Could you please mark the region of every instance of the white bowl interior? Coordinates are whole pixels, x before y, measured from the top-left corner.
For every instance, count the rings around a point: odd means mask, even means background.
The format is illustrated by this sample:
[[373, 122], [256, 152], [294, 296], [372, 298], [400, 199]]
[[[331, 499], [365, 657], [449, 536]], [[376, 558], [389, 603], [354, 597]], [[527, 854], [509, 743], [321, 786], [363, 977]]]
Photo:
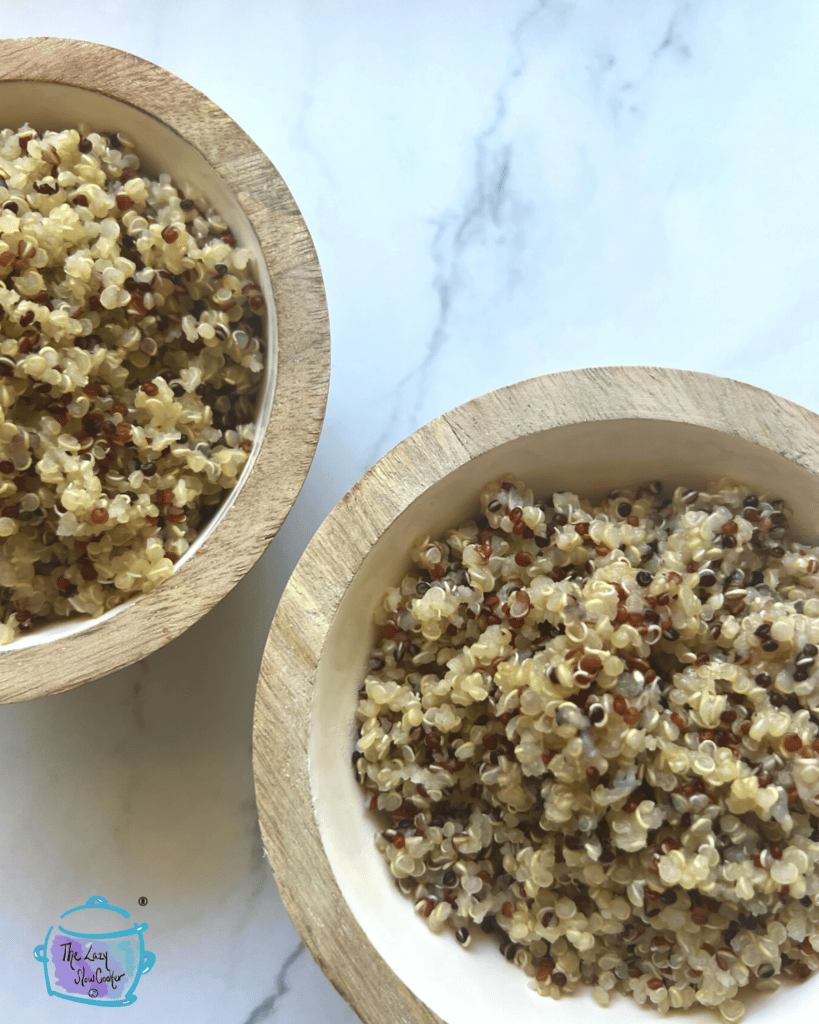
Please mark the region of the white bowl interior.
[[[219, 524], [241, 490], [243, 481], [252, 469], [274, 403], [277, 363], [277, 324], [271, 281], [259, 240], [246, 214], [233, 193], [197, 149], [164, 123], [129, 104], [90, 90], [59, 83], [0, 81], [0, 127], [18, 129], [26, 123], [40, 131], [76, 128], [81, 122], [96, 131], [121, 131], [133, 139], [144, 171], [153, 176], [168, 172], [178, 187], [192, 186], [199, 190], [224, 217], [239, 245], [252, 253], [252, 265], [265, 299], [267, 314], [265, 373], [256, 413], [257, 439], [241, 480], [177, 564], [177, 573]], [[96, 618], [79, 617], [41, 627], [17, 638], [5, 651], [42, 645], [101, 625], [127, 608], [131, 602], [126, 602]]]
[[[525, 974], [498, 955], [497, 944], [479, 935], [467, 951], [459, 947], [450, 933], [436, 938], [414, 912], [412, 901], [399, 893], [372, 839], [379, 819], [364, 808], [364, 795], [354, 778], [350, 760], [354, 742], [356, 697], [375, 635], [371, 614], [387, 586], [397, 583], [410, 564], [406, 552], [419, 534], [434, 536], [479, 511], [477, 494], [485, 483], [511, 473], [521, 477], [541, 496], [563, 489], [596, 498], [615, 488], [659, 478], [669, 485], [703, 485], [724, 475], [747, 484], [751, 491], [785, 498], [794, 510], [794, 532], [803, 540], [819, 539], [819, 479], [777, 453], [735, 437], [697, 426], [645, 420], [623, 420], [566, 426], [515, 440], [476, 458], [431, 487], [391, 524], [365, 559], [343, 599], [332, 624], [319, 662], [313, 699], [309, 751], [311, 790], [322, 843], [344, 898], [372, 944], [399, 978], [428, 1006], [450, 1024], [524, 1024], [569, 1018], [580, 1013], [588, 1021], [612, 1022], [612, 1012], [643, 1020], [641, 1009], [629, 999], [618, 996], [609, 1009], [600, 1008], [588, 993], [556, 1002], [542, 999], [528, 988]], [[807, 1012], [815, 982], [754, 998], [749, 1018], [756, 1022], [791, 1012]], [[686, 1013], [686, 1019], [713, 1022], [718, 1016], [705, 1010]]]

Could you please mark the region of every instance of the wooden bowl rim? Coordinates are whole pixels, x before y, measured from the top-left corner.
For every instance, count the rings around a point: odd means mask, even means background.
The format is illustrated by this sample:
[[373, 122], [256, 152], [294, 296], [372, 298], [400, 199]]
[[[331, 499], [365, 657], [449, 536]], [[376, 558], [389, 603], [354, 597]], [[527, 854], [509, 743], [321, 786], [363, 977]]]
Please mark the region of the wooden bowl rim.
[[273, 164], [230, 116], [193, 86], [159, 66], [127, 52], [101, 44], [79, 40], [41, 37], [0, 40], [0, 82], [40, 82], [89, 90], [143, 111], [177, 134], [206, 160], [240, 204], [261, 245], [273, 289], [278, 336], [275, 398], [270, 418], [254, 451], [255, 465], [240, 481], [231, 506], [193, 554], [157, 590], [130, 600], [107, 620], [92, 620], [79, 632], [38, 645], [0, 648], [0, 703], [18, 701], [60, 692], [138, 661], [174, 639], [220, 601], [256, 561], [280, 527], [300, 491], [316, 449], [326, 407], [330, 368], [329, 324], [322, 275], [310, 234], [294, 199]]
[[312, 954], [331, 981], [366, 1024], [393, 1019], [422, 1024], [445, 1024], [392, 970], [372, 944], [344, 899], [322, 844], [313, 801], [309, 757], [313, 693], [319, 663], [335, 614], [371, 547], [400, 514], [428, 488], [473, 459], [509, 441], [576, 423], [638, 419], [697, 425], [750, 441], [819, 476], [819, 416], [785, 399], [736, 380], [696, 372], [643, 366], [581, 368], [534, 378], [482, 395], [429, 422], [396, 446], [360, 479], [327, 516], [297, 564], [278, 606], [263, 657], [255, 706], [253, 756], [258, 811], [265, 849], [288, 912]]

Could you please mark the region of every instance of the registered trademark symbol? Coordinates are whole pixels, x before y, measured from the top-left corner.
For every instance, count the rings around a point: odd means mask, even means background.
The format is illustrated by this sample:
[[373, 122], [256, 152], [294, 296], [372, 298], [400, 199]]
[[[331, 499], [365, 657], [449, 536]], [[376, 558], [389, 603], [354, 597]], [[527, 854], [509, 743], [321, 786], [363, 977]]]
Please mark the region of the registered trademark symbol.
[[148, 902], [148, 900], [145, 896], [141, 896], [138, 901], [140, 906], [146, 906]]
[[92, 998], [96, 998], [98, 995], [98, 990], [97, 990], [93, 988], [89, 990], [89, 997]]

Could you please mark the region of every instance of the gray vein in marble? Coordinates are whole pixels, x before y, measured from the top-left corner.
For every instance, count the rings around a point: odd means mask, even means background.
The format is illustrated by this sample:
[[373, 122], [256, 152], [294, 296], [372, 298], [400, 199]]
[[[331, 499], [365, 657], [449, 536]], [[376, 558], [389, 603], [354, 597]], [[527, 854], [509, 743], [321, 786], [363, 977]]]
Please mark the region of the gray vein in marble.
[[639, 117], [646, 112], [635, 98], [652, 77], [659, 62], [668, 57], [675, 57], [680, 61], [690, 61], [691, 49], [684, 36], [684, 24], [691, 16], [691, 4], [686, 0], [678, 4], [670, 17], [661, 42], [651, 51], [645, 68], [638, 74], [625, 77], [620, 81], [610, 81], [610, 88], [606, 88], [607, 78], [623, 72], [614, 54], [608, 51], [596, 54], [595, 59], [588, 68], [593, 90], [598, 99], [606, 98], [610, 114], [617, 121], [624, 112]]
[[262, 1021], [272, 1019], [278, 1000], [289, 991], [287, 980], [287, 974], [306, 948], [302, 941], [284, 962], [276, 978], [276, 990], [254, 1009], [243, 1024], [257, 1024]]
[[[236, 935], [245, 929], [254, 911], [264, 903], [264, 896], [265, 890], [270, 880], [271, 872], [270, 866], [267, 862], [266, 855], [258, 823], [255, 800], [249, 802], [253, 813], [253, 831], [250, 839], [249, 862], [249, 869], [248, 876], [252, 884], [245, 900], [245, 913], [240, 916], [234, 924], [232, 930]], [[246, 811], [246, 805], [243, 804], [241, 810]]]
[[145, 658], [127, 670], [134, 675], [133, 683], [127, 685], [125, 705], [130, 712], [130, 722], [123, 718], [121, 741], [116, 750], [117, 759], [121, 764], [121, 783], [116, 815], [110, 825], [111, 834], [120, 851], [130, 849], [134, 819], [135, 799], [141, 788], [141, 769], [129, 754], [135, 736], [145, 736], [147, 728], [145, 713], [145, 696], [143, 692], [143, 681], [150, 678], [149, 658]]
[[684, 1], [671, 17], [665, 36], [653, 55], [655, 59], [661, 57], [666, 50], [670, 51], [682, 59], [690, 59], [691, 53], [689, 46], [681, 38], [680, 26], [690, 12], [690, 4]]
[[[412, 404], [402, 412], [414, 429], [418, 424], [426, 382], [448, 338], [453, 298], [462, 282], [465, 253], [472, 242], [480, 241], [487, 226], [501, 227], [504, 216], [503, 205], [509, 203], [513, 216], [523, 212], [510, 196], [506, 185], [512, 161], [512, 146], [497, 137], [506, 118], [511, 87], [526, 71], [527, 62], [522, 43], [523, 34], [546, 8], [549, 0], [537, 0], [534, 6], [522, 16], [512, 31], [513, 61], [494, 95], [494, 113], [488, 125], [478, 135], [475, 142], [474, 177], [467, 201], [459, 211], [445, 213], [437, 219], [431, 250], [435, 273], [433, 284], [437, 299], [437, 318], [422, 360], [396, 384], [395, 393], [415, 394]], [[393, 412], [370, 452], [370, 463], [379, 458], [403, 415], [398, 403], [392, 403]]]
[[314, 144], [309, 126], [309, 120], [315, 108], [319, 68], [314, 53], [311, 53], [307, 70], [305, 86], [301, 98], [300, 107], [295, 117], [292, 132], [293, 140], [302, 151], [312, 159], [315, 168], [322, 176], [326, 185], [331, 186], [334, 177], [327, 163], [323, 148]]
[[132, 699], [130, 702], [133, 722], [138, 731], [144, 731], [146, 727], [144, 704], [144, 698], [141, 697], [142, 689], [143, 679], [150, 676], [149, 658], [145, 658], [138, 662], [136, 668], [143, 678], [136, 677], [132, 689]]

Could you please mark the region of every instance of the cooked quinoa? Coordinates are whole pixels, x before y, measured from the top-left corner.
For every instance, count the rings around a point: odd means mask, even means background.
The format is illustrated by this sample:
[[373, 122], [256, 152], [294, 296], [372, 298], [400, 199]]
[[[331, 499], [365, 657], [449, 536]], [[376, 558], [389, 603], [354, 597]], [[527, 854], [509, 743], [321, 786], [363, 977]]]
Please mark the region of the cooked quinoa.
[[179, 189], [168, 174], [146, 177], [129, 138], [86, 129], [38, 133], [26, 125], [17, 131], [0, 130], [0, 643], [9, 643], [23, 628], [77, 614], [97, 615], [166, 579], [242, 471], [253, 443], [255, 410], [263, 368], [264, 302], [249, 267], [250, 252], [237, 247], [226, 223], [194, 188]]
[[718, 1009], [724, 1022], [738, 1021], [744, 1013], [741, 988], [775, 989], [783, 978], [802, 980], [819, 967], [819, 873], [819, 550], [788, 539], [789, 508], [723, 479], [703, 492], [679, 487], [668, 497], [659, 482], [612, 493], [597, 504], [564, 492], [538, 502], [523, 482], [511, 477], [484, 488], [480, 514], [437, 540], [423, 538], [412, 551], [414, 570], [386, 594], [377, 615], [381, 634], [358, 703], [359, 738], [353, 758], [358, 777], [389, 824], [375, 838], [397, 883], [435, 933], [450, 928], [464, 947], [486, 932], [530, 978], [533, 989], [556, 998], [587, 984], [603, 1006], [615, 989], [662, 1010], [699, 1004]]

